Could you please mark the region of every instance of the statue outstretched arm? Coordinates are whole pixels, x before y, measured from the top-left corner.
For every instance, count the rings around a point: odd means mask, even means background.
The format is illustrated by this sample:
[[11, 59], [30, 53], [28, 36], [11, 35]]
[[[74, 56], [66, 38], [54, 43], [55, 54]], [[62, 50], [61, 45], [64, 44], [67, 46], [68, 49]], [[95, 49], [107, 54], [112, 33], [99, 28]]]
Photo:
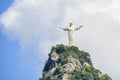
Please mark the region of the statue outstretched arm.
[[65, 31], [69, 31], [69, 29], [67, 28], [63, 28], [61, 27], [59, 28]]
[[80, 26], [75, 28], [75, 30], [79, 30], [82, 26], [83, 27], [82, 25]]

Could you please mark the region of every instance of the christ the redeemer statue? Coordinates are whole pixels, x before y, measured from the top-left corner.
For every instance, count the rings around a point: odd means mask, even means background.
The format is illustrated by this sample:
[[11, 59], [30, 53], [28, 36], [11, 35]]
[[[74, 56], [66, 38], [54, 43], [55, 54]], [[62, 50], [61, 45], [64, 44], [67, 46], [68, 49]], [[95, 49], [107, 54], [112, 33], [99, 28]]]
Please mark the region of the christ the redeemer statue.
[[70, 27], [64, 28], [60, 28], [64, 30], [64, 31], [68, 31], [69, 44], [69, 46], [74, 46], [75, 44], [74, 35], [74, 31], [78, 30], [82, 27], [84, 26], [80, 26], [78, 27], [74, 26], [71, 22], [69, 26]]

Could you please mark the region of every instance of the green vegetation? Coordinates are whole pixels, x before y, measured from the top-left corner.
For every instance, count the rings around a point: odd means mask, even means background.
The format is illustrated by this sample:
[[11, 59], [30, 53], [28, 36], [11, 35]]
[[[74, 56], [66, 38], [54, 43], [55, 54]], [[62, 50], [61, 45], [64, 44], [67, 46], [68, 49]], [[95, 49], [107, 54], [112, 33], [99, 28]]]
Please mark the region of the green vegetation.
[[100, 75], [99, 80], [112, 80], [107, 74], [105, 74], [101, 76]]
[[72, 55], [74, 58], [78, 59], [78, 57], [82, 65], [84, 62], [88, 62], [91, 66], [92, 64], [92, 62], [91, 62], [89, 53], [82, 51], [80, 51], [77, 47], [73, 46], [65, 46], [62, 44], [60, 45], [58, 45], [54, 47], [52, 47], [51, 53], [48, 55], [52, 55], [50, 54], [54, 51], [52, 50], [56, 51], [57, 55], [58, 53], [60, 57], [58, 61], [60, 63], [62, 63], [62, 65], [68, 62], [67, 58], [68, 60], [68, 56]]
[[64, 68], [60, 65], [58, 65], [56, 69], [56, 74], [62, 73], [63, 69]]
[[[65, 46], [63, 44], [59, 45], [56, 45], [54, 48], [53, 46], [49, 55], [49, 58], [46, 63], [43, 71], [43, 78], [39, 79], [40, 80], [57, 80], [62, 78], [64, 74], [70, 75], [69, 76], [68, 80], [112, 80], [107, 74], [103, 74], [100, 70], [94, 68], [92, 64], [92, 62], [90, 58], [90, 56], [88, 52], [80, 51], [77, 47], [73, 46]], [[82, 69], [80, 69], [76, 68], [75, 70], [71, 72], [67, 72], [67, 73], [64, 71], [63, 66], [68, 63], [68, 58], [70, 55], [77, 60], [79, 60], [80, 64], [81, 62]], [[50, 54], [51, 55], [54, 50], [58, 55], [59, 57], [57, 61], [56, 62], [57, 64], [56, 69], [53, 75], [49, 77], [46, 78], [45, 76], [48, 71], [49, 71], [52, 64], [51, 62], [52, 62], [50, 58]], [[86, 62], [89, 66], [84, 65]]]
[[85, 67], [84, 70], [80, 71], [76, 70], [74, 72], [70, 73], [71, 77], [70, 76], [69, 80], [113, 80], [106, 74], [101, 76], [99, 75], [103, 73], [91, 66], [88, 67]]

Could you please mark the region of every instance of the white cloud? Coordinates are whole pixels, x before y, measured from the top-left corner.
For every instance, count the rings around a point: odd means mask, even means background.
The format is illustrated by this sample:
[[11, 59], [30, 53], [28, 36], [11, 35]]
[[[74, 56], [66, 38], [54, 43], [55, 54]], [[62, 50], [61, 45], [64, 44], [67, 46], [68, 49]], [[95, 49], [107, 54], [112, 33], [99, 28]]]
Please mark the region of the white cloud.
[[1, 22], [4, 26], [2, 27], [5, 33], [13, 36], [14, 36], [14, 38], [19, 40], [20, 45], [22, 49], [27, 50], [31, 49], [31, 48], [35, 49], [40, 57], [41, 62], [43, 63], [44, 61], [47, 57], [46, 56], [50, 50], [51, 46], [53, 46], [56, 44], [64, 43], [65, 45], [67, 42], [67, 34], [61, 30], [59, 30], [59, 27], [64, 26], [68, 26], [69, 22], [73, 22], [74, 24], [79, 25], [83, 24], [84, 26], [81, 30], [76, 32], [76, 44], [80, 49], [84, 49], [86, 51], [90, 52], [91, 56], [92, 56], [92, 60], [95, 66], [100, 69], [109, 74], [110, 74], [113, 79], [114, 80], [119, 80], [120, 72], [118, 72], [120, 69], [120, 64], [118, 63], [120, 54], [120, 49], [119, 51], [120, 45], [120, 15], [120, 10], [119, 12], [120, 6], [120, 1], [118, 0], [79, 0], [75, 1], [69, 0], [63, 1], [57, 0], [59, 1], [53, 0], [49, 0], [51, 1], [45, 0], [15, 0], [12, 6], [8, 8], [8, 10], [1, 15]]

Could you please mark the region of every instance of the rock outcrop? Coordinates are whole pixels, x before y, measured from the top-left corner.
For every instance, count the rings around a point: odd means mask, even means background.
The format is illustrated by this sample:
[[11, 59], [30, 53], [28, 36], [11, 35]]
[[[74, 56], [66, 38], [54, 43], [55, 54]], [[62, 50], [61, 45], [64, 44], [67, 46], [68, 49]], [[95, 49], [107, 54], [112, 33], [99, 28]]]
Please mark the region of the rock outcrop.
[[43, 77], [39, 79], [42, 80], [112, 80], [107, 74], [103, 74], [100, 70], [94, 68], [92, 63], [90, 57], [89, 53], [82, 51], [80, 51], [77, 47], [73, 46], [66, 46], [62, 45], [58, 45], [54, 47], [53, 46], [49, 55], [48, 61], [47, 59], [43, 72]]
[[69, 56], [68, 57], [68, 63], [67, 63], [64, 65], [63, 66], [64, 71], [67, 72], [71, 72], [78, 68], [80, 71], [82, 68], [82, 66], [80, 62], [78, 62], [80, 61], [72, 57], [72, 55], [71, 55]]

